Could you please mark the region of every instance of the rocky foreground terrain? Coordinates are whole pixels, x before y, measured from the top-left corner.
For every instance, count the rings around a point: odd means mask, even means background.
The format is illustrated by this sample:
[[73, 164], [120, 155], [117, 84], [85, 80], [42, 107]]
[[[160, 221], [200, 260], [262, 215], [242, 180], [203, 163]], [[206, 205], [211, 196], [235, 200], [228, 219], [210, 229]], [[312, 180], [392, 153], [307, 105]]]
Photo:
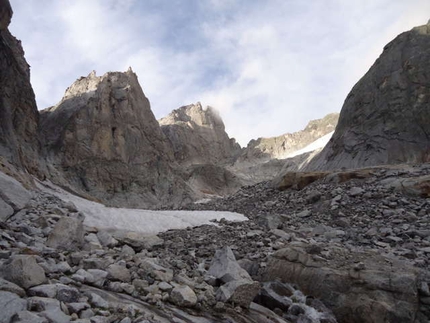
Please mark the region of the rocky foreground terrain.
[[[182, 107], [158, 123], [132, 70], [82, 77], [67, 89], [63, 99], [53, 107], [38, 113], [22, 46], [7, 30], [13, 13], [8, 0], [0, 0], [0, 227], [0, 323], [23, 322], [144, 323], [185, 322], [264, 323], [405, 322], [424, 323], [430, 321], [430, 235], [429, 92], [429, 23], [402, 34], [385, 47], [383, 54], [347, 97], [331, 140], [321, 153], [311, 152], [286, 160], [277, 159], [294, 150], [303, 148], [313, 140], [334, 130], [336, 114], [311, 123], [304, 132], [254, 141], [243, 150], [225, 133], [223, 122], [211, 108], [203, 109], [199, 104]], [[249, 220], [242, 222], [217, 221], [212, 224], [146, 236], [138, 226], [133, 232], [118, 229], [103, 229], [84, 225], [86, 214], [75, 205], [37, 188], [36, 182], [49, 180], [82, 197], [116, 206], [232, 211], [244, 214]], [[197, 199], [225, 195], [202, 204]], [[308, 172], [293, 172], [304, 167]]]
[[14, 210], [2, 218], [0, 236], [0, 302], [6, 310], [0, 312], [0, 322], [296, 322], [427, 322], [430, 317], [429, 265], [430, 259], [430, 165], [366, 169], [336, 173], [291, 173], [274, 181], [245, 187], [232, 196], [202, 204], [191, 204], [187, 208], [237, 211], [247, 215], [249, 221], [235, 223], [222, 220], [214, 226], [209, 225], [181, 230], [171, 230], [152, 237], [130, 232], [108, 231], [82, 225], [84, 214], [78, 212], [75, 206], [46, 193], [28, 191], [10, 177], [7, 187], [2, 187], [3, 197]]

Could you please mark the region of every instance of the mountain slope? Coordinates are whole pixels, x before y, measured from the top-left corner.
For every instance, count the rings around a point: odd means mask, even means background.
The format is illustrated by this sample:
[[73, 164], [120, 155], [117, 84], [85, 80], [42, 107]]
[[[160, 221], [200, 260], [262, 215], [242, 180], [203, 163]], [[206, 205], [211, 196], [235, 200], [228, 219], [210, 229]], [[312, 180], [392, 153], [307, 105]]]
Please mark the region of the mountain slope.
[[40, 145], [38, 138], [38, 126], [39, 116], [36, 105], [34, 93], [30, 83], [30, 69], [24, 57], [24, 52], [22, 47], [20, 41], [10, 34], [8, 28], [13, 13], [8, 0], [1, 0], [0, 5], [0, 123], [0, 161], [2, 165], [10, 163], [16, 167], [41, 176], [39, 159]]
[[417, 163], [430, 161], [430, 23], [413, 29], [400, 35], [384, 47], [384, 51], [371, 68], [353, 88], [346, 99], [342, 109], [336, 130], [332, 138], [321, 154], [312, 160], [307, 169], [319, 169], [323, 170], [344, 168], [355, 168], [367, 166], [384, 164]]

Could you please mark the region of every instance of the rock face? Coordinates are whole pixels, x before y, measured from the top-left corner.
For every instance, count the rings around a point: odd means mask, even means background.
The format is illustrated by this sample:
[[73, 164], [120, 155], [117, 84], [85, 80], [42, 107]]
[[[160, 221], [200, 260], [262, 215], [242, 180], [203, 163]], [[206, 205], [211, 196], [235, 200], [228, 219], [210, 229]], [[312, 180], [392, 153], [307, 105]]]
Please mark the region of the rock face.
[[234, 139], [230, 139], [225, 131], [225, 127], [223, 122], [217, 111], [211, 107], [202, 108], [201, 104], [197, 103], [179, 108], [175, 110], [166, 117], [159, 121], [162, 130], [166, 137], [168, 138], [176, 159], [179, 164], [186, 166], [198, 164], [222, 164], [233, 160], [235, 156], [239, 154], [241, 150], [240, 145], [236, 143]]
[[176, 205], [188, 197], [189, 192], [183, 180], [175, 174], [171, 167], [174, 160], [158, 124], [150, 108], [149, 102], [138, 83], [137, 76], [129, 69], [126, 73], [112, 72], [98, 78], [94, 71], [87, 77], [82, 77], [69, 87], [60, 103], [41, 112], [41, 123], [48, 153], [48, 159], [57, 168], [50, 173], [54, 178], [60, 176], [79, 192], [87, 194], [114, 206], [145, 207], [165, 205]]
[[11, 20], [12, 14], [12, 10], [8, 0], [2, 0], [0, 3], [0, 68], [1, 72], [0, 79], [0, 161], [6, 161], [12, 163], [18, 168], [25, 169], [34, 174], [39, 174], [39, 160], [40, 144], [38, 138], [38, 113], [35, 101], [35, 97], [30, 82], [30, 73], [29, 66], [25, 60], [24, 53], [20, 42], [16, 38], [12, 36], [7, 28]]
[[334, 131], [338, 121], [339, 115], [338, 113], [332, 113], [320, 119], [310, 121], [304, 130], [293, 133], [287, 133], [278, 137], [264, 138], [260, 138], [256, 140], [251, 140], [241, 155], [238, 162], [258, 160], [283, 159], [290, 157], [295, 152], [305, 147], [320, 138]]
[[[269, 261], [266, 279], [270, 281], [277, 277], [287, 282], [297, 284], [304, 293], [320, 298], [332, 309], [337, 318], [341, 322], [414, 322], [418, 306], [417, 300], [418, 296], [419, 271], [402, 262], [398, 262], [370, 253], [351, 253], [338, 247], [327, 248], [332, 254], [336, 254], [336, 258], [329, 262], [315, 257], [304, 248], [292, 247], [277, 251]], [[354, 261], [348, 260], [350, 255]], [[357, 266], [358, 262], [362, 266]]]
[[27, 204], [30, 201], [31, 195], [17, 180], [0, 172], [0, 221], [4, 221], [8, 219], [14, 212], [23, 209]]
[[354, 87], [349, 94], [344, 103], [336, 130], [330, 142], [321, 153], [308, 165], [306, 169], [338, 169], [343, 167], [352, 168], [384, 164], [413, 163], [426, 162], [430, 161], [430, 132], [429, 128], [430, 120], [430, 53], [428, 49], [430, 45], [430, 23], [413, 29], [400, 35], [384, 47], [384, 51], [367, 73]]
[[223, 122], [217, 111], [211, 107], [206, 107], [204, 110], [199, 102], [191, 105], [185, 106], [175, 110], [166, 117], [159, 121], [163, 133], [167, 137], [176, 160], [181, 167], [183, 173], [183, 177], [189, 185], [201, 198], [209, 195], [224, 196], [235, 192], [243, 185], [247, 183], [240, 178], [232, 171], [226, 168], [226, 164], [231, 164], [237, 157], [241, 151], [240, 145], [236, 143], [234, 139], [230, 139], [228, 135], [225, 131], [225, 127]]
[[239, 176], [247, 184], [254, 184], [262, 181], [271, 180], [276, 177], [279, 173], [284, 173], [288, 171], [299, 171], [305, 167], [318, 153], [328, 140], [336, 125], [339, 117], [339, 113], [332, 113], [321, 119], [310, 121], [305, 129], [291, 134], [288, 133], [281, 136], [269, 138], [260, 138], [256, 140], [251, 140], [248, 145], [237, 159], [233, 166], [228, 169]]

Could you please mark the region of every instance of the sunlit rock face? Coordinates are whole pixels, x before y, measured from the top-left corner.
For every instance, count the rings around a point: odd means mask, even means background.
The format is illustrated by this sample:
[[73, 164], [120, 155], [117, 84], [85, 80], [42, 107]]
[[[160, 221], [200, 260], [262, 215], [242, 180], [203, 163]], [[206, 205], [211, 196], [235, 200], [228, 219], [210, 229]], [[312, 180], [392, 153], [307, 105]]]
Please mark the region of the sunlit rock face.
[[332, 113], [320, 119], [310, 121], [307, 126], [303, 130], [293, 133], [287, 133], [280, 136], [267, 138], [261, 138], [250, 141], [239, 158], [239, 162], [251, 161], [255, 160], [284, 159], [289, 157], [295, 152], [305, 147], [318, 139], [331, 132], [335, 129], [339, 117], [339, 113]]
[[134, 72], [130, 69], [125, 73], [111, 72], [99, 77], [93, 72], [86, 77], [82, 77], [69, 87], [60, 103], [41, 112], [41, 126], [44, 136], [49, 160], [54, 166], [51, 170], [51, 176], [58, 181], [69, 183], [77, 192], [85, 193], [110, 205], [136, 207], [151, 207], [163, 205], [175, 206], [189, 198], [189, 192], [183, 180], [173, 172], [171, 165], [175, 160], [151, 110], [150, 105], [141, 88]]
[[214, 108], [210, 107], [203, 108], [200, 103], [196, 103], [182, 107], [173, 111], [167, 116], [159, 121], [162, 130], [169, 142], [169, 146], [174, 155], [175, 159], [180, 166], [184, 178], [190, 187], [203, 198], [209, 195], [227, 195], [237, 191], [244, 183], [240, 178], [225, 168], [226, 165], [231, 164], [241, 151], [240, 145], [236, 143], [235, 139], [229, 137], [225, 130], [224, 124], [218, 113]]
[[217, 111], [211, 107], [202, 108], [201, 103], [184, 106], [171, 112], [167, 117], [163, 118], [159, 121], [162, 131], [169, 140], [173, 152], [176, 160], [180, 164], [186, 166], [194, 164], [221, 164], [231, 162], [241, 151], [240, 145], [235, 142], [235, 139], [230, 139], [228, 135], [225, 131], [225, 127], [223, 122]]
[[39, 157], [40, 145], [38, 139], [38, 113], [36, 105], [35, 98], [30, 82], [30, 73], [29, 66], [25, 60], [21, 42], [11, 35], [8, 29], [12, 16], [12, 10], [8, 0], [0, 0], [0, 7], [0, 114], [0, 161], [3, 167], [3, 162], [11, 163], [21, 169], [25, 169], [32, 173], [39, 173]]
[[342, 109], [337, 128], [330, 142], [321, 153], [308, 165], [306, 169], [338, 169], [343, 167], [350, 168], [385, 164], [430, 162], [430, 23], [413, 29], [400, 35], [384, 47], [384, 51], [371, 68], [353, 88], [346, 99]]
[[284, 173], [288, 171], [300, 171], [322, 148], [330, 137], [336, 126], [339, 115], [338, 113], [331, 113], [320, 119], [310, 121], [304, 129], [294, 133], [287, 133], [280, 136], [267, 138], [260, 138], [256, 140], [251, 140], [233, 165], [230, 169], [250, 184], [254, 184], [259, 182], [273, 179], [280, 173]]

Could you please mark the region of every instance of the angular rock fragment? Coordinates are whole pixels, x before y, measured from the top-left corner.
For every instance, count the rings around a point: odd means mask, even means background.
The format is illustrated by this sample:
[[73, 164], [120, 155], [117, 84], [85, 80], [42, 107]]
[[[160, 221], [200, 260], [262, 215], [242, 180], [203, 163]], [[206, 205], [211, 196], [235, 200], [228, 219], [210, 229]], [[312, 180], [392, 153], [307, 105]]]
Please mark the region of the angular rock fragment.
[[53, 248], [61, 250], [69, 251], [73, 251], [78, 250], [83, 246], [84, 242], [84, 233], [83, 224], [81, 220], [74, 218], [67, 217], [63, 217], [58, 221], [53, 230], [50, 234], [47, 241], [47, 246]]
[[42, 267], [38, 265], [36, 261], [34, 256], [22, 255], [16, 255], [11, 258], [9, 263], [0, 268], [0, 274], [7, 280], [16, 284], [21, 287], [25, 289], [42, 284], [46, 281], [45, 272]]

